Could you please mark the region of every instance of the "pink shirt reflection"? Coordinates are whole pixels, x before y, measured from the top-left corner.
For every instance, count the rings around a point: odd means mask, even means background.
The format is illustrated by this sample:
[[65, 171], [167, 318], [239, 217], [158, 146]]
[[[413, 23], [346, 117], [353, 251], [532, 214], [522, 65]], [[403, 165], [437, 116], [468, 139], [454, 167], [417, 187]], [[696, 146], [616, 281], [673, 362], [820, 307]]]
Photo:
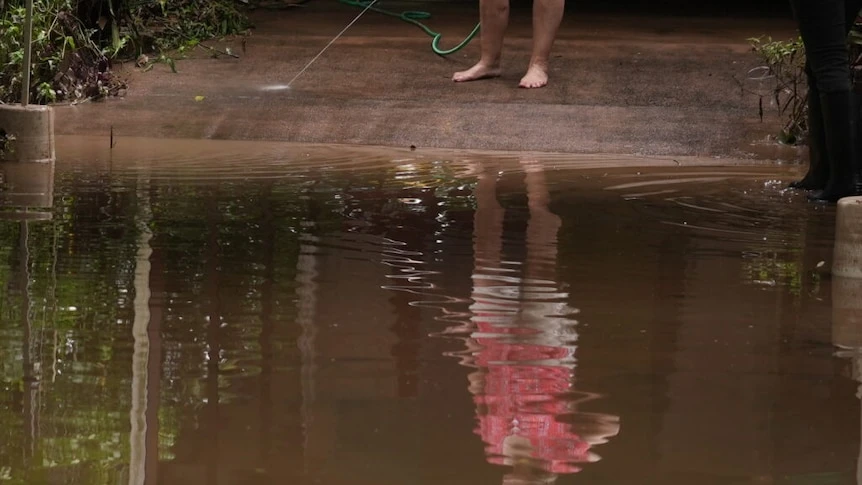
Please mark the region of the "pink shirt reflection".
[[474, 364], [485, 371], [474, 377], [482, 381], [474, 394], [474, 401], [478, 409], [478, 426], [475, 431], [484, 440], [489, 463], [511, 466], [511, 452], [506, 449], [507, 438], [519, 436], [529, 441], [529, 457], [547, 472], [558, 474], [579, 472], [581, 468], [577, 464], [596, 460], [589, 451], [590, 445], [575, 432], [571, 424], [561, 422], [558, 418], [573, 413], [573, 402], [559, 396], [571, 391], [574, 378], [574, 348], [569, 346], [532, 343], [533, 337], [540, 337], [538, 329], [497, 325], [491, 322], [499, 319], [499, 313], [474, 313], [474, 323], [478, 331], [472, 335], [480, 350], [474, 353]]
[[595, 414], [580, 414], [577, 426], [564, 422], [577, 413], [579, 399], [574, 391], [576, 323], [570, 316], [575, 310], [567, 305], [569, 295], [560, 289], [555, 277], [557, 265], [557, 234], [563, 221], [548, 209], [550, 198], [542, 163], [522, 159], [529, 211], [525, 233], [526, 257], [519, 261], [505, 261], [503, 257], [505, 210], [497, 199], [498, 171], [476, 164], [477, 183], [475, 188], [473, 288], [471, 298], [468, 346], [468, 357], [464, 363], [478, 368], [470, 376], [470, 391], [477, 407], [478, 425], [475, 431], [484, 442], [489, 463], [513, 466], [514, 470], [504, 477], [504, 483], [550, 483], [560, 474], [579, 472], [580, 464], [599, 460], [589, 449], [619, 432], [617, 417]]

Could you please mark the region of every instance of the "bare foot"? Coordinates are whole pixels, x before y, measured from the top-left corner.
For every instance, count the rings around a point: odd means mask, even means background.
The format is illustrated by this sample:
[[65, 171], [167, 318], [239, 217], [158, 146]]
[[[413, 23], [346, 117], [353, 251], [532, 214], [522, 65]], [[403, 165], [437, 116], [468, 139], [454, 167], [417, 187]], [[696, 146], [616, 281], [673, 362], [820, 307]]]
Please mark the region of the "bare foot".
[[545, 69], [536, 65], [531, 65], [528, 69], [526, 73], [522, 78], [519, 84], [519, 87], [524, 88], [537, 88], [544, 87], [548, 82], [548, 76]]
[[480, 62], [467, 70], [454, 73], [452, 80], [456, 82], [464, 82], [488, 78], [498, 77], [502, 74], [499, 65], [491, 65], [481, 62]]

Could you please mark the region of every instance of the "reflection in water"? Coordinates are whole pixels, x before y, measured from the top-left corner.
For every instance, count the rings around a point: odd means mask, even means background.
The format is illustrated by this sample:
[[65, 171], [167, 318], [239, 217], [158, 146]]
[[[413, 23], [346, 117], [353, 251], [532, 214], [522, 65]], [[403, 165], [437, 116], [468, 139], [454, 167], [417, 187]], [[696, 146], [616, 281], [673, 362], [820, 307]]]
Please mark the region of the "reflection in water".
[[[302, 401], [301, 410], [303, 434], [303, 450], [309, 450], [312, 432], [315, 395], [315, 373], [316, 369], [315, 342], [316, 329], [314, 312], [317, 304], [316, 272], [316, 238], [309, 233], [305, 233], [300, 236], [300, 250], [297, 266], [297, 313], [296, 322], [301, 329], [301, 333], [297, 343], [301, 358], [301, 379]], [[308, 459], [304, 457], [304, 471], [308, 471]]]
[[0, 206], [3, 210], [2, 219], [8, 219], [44, 220], [51, 218], [51, 212], [47, 210], [53, 206], [54, 192], [54, 178], [55, 162], [43, 163], [0, 162]]
[[[152, 428], [157, 427], [155, 423], [147, 423], [147, 412], [150, 406], [156, 406], [157, 400], [149, 401], [148, 392], [157, 382], [149, 383], [149, 364], [151, 360], [160, 361], [157, 355], [151, 355], [150, 327], [150, 277], [152, 249], [150, 243], [152, 233], [148, 225], [151, 215], [146, 187], [137, 189], [142, 204], [139, 240], [135, 271], [134, 319], [132, 329], [134, 344], [132, 360], [132, 381], [130, 421], [130, 460], [129, 485], [142, 485], [146, 484], [147, 468], [147, 432]], [[150, 462], [157, 461], [157, 457], [150, 456]], [[156, 382], [160, 377], [160, 371], [156, 376]]]
[[151, 245], [153, 233], [150, 227], [153, 217], [150, 196], [150, 184], [148, 178], [141, 176], [136, 182], [136, 195], [138, 202], [138, 213], [134, 218], [138, 235], [133, 284], [134, 292], [132, 330], [133, 346], [131, 379], [129, 485], [147, 485], [157, 483], [159, 458], [159, 416], [161, 393], [162, 365], [162, 317], [163, 299], [161, 258]]
[[[0, 181], [4, 187], [0, 194], [0, 220], [17, 221], [17, 270], [12, 270], [17, 275], [8, 279], [8, 296], [20, 298], [21, 358], [21, 369], [22, 418], [23, 428], [21, 448], [23, 462], [28, 466], [35, 466], [40, 456], [38, 448], [41, 426], [41, 385], [43, 374], [40, 344], [42, 340], [40, 329], [35, 326], [33, 287], [31, 240], [31, 224], [38, 225], [50, 220], [52, 214], [47, 210], [53, 206], [54, 162], [46, 163], [22, 163], [0, 162]], [[9, 480], [4, 471], [0, 462], [0, 480]], [[2, 450], [8, 455], [10, 450]]]
[[25, 463], [35, 459], [39, 430], [39, 392], [41, 376], [41, 364], [36, 346], [36, 332], [33, 327], [31, 290], [29, 221], [23, 219], [19, 224], [19, 276], [18, 287], [21, 297], [21, 310], [23, 335], [22, 340], [23, 389], [24, 439], [23, 453]]
[[[862, 280], [843, 277], [833, 277], [832, 286], [832, 303], [833, 307], [832, 322], [832, 333], [833, 343], [838, 349], [837, 356], [850, 360], [851, 368], [850, 374], [852, 378], [859, 383], [855, 398], [862, 399]], [[860, 431], [860, 443], [859, 456], [856, 467], [856, 485], [862, 485], [862, 431]]]
[[[61, 164], [49, 217], [21, 225], [22, 209], [4, 211], [16, 220], [0, 222], [0, 484], [321, 484], [325, 485], [438, 484], [515, 483], [822, 483], [824, 475], [846, 484], [860, 454], [856, 383], [842, 377], [829, 337], [828, 280], [811, 269], [828, 258], [830, 209], [798, 204], [764, 181], [766, 169], [541, 172], [538, 164], [500, 157], [473, 164], [425, 158], [409, 152], [374, 156], [280, 145], [261, 155], [256, 147], [170, 141], [134, 146], [162, 153], [157, 159], [114, 151], [114, 165], [89, 158]], [[858, 317], [859, 292], [842, 299], [835, 281], [835, 305]], [[846, 339], [836, 312], [832, 338], [844, 347], [861, 347]], [[860, 362], [856, 349], [840, 354]], [[807, 218], [819, 222], [803, 232]]]
[[[477, 408], [478, 424], [476, 431], [485, 443], [489, 463], [513, 466], [513, 471], [504, 478], [504, 484], [552, 483], [557, 475], [578, 472], [581, 464], [599, 460], [590, 448], [619, 433], [618, 417], [579, 413], [577, 405], [587, 397], [574, 389], [576, 360], [576, 322], [572, 317], [577, 311], [567, 305], [568, 293], [561, 291], [555, 275], [557, 263], [557, 234], [562, 220], [548, 209], [549, 194], [541, 164], [524, 161], [529, 213], [526, 232], [526, 256], [523, 262], [504, 260], [503, 233], [505, 211], [498, 201], [496, 191], [496, 175], [480, 167], [475, 193], [477, 205], [474, 218], [474, 267], [470, 334], [463, 364], [477, 369], [469, 375], [470, 390]], [[577, 427], [570, 422], [577, 415]]]

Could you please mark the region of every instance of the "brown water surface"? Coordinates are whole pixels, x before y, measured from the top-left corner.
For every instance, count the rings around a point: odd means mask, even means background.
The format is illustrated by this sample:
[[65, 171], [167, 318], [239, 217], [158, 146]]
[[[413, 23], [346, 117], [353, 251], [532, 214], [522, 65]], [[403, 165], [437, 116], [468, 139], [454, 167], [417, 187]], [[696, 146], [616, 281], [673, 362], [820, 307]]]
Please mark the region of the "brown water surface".
[[860, 452], [859, 345], [851, 311], [859, 292], [828, 277], [835, 208], [807, 204], [803, 196], [780, 190], [795, 174], [788, 168], [681, 166], [657, 159], [639, 170], [611, 157], [538, 157], [290, 145], [121, 139], [113, 152], [102, 139], [61, 139], [56, 167], [24, 172], [13, 166], [2, 166], [4, 216], [0, 228], [0, 483], [21, 484], [645, 484], [856, 484]]

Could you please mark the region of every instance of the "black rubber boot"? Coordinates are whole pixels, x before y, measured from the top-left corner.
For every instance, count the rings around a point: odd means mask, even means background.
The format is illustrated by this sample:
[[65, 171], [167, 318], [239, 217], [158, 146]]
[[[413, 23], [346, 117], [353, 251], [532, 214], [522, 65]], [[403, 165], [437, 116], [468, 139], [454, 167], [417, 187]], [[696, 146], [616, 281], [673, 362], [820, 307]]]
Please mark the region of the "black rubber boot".
[[812, 82], [808, 95], [808, 126], [809, 166], [807, 173], [801, 180], [789, 184], [790, 188], [806, 190], [821, 190], [825, 188], [829, 178], [829, 170], [828, 157], [820, 98], [820, 93]]
[[821, 93], [820, 100], [826, 145], [826, 150], [829, 176], [825, 188], [809, 193], [809, 199], [817, 201], [834, 202], [844, 197], [856, 195], [857, 164], [856, 139], [856, 114], [850, 90], [831, 93]]

